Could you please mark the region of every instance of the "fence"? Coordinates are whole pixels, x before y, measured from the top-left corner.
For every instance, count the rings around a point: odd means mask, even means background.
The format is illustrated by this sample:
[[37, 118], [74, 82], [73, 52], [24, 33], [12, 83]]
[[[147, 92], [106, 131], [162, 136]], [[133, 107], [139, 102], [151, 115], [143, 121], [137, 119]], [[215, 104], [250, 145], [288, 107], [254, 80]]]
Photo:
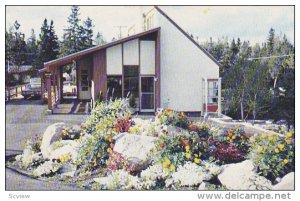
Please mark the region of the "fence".
[[13, 98], [17, 98], [18, 96], [19, 95], [20, 95], [25, 88], [27, 84], [22, 84], [24, 85], [20, 85], [11, 87], [5, 87], [5, 101], [9, 101]]

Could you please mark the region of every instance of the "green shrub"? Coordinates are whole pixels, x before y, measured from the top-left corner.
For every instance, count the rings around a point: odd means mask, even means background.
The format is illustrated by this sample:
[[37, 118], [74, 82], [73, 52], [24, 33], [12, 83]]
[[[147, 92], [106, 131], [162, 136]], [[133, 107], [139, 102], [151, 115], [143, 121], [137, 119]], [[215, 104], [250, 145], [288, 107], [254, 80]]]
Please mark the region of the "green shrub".
[[273, 182], [277, 177], [281, 177], [290, 172], [294, 170], [294, 151], [295, 147], [294, 140], [294, 134], [290, 132], [284, 137], [278, 136], [277, 134], [273, 134], [267, 135], [264, 132], [260, 135], [254, 136], [250, 138], [251, 145], [250, 152], [248, 158], [252, 160], [258, 167], [258, 171]]

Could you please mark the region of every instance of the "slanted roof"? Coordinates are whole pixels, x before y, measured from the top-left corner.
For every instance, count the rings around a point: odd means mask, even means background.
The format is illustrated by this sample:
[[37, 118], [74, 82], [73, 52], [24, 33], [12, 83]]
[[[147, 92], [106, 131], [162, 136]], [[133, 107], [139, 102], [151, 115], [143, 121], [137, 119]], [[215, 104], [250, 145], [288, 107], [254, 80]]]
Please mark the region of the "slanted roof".
[[162, 15], [178, 29], [183, 34], [193, 43], [201, 50], [212, 60], [220, 67], [222, 67], [220, 63], [206, 50], [202, 47], [190, 36], [174, 21], [163, 11], [157, 6], [154, 6], [158, 12]]
[[94, 47], [83, 50], [54, 60], [47, 62], [44, 63], [44, 68], [39, 71], [40, 73], [51, 70], [50, 69], [50, 67], [58, 66], [62, 66], [70, 63], [75, 60], [77, 60], [91, 53], [107, 48], [113, 46], [132, 40], [146, 36], [159, 31], [160, 29], [161, 28], [156, 28], [144, 32], [129, 36], [116, 41], [111, 42], [104, 45]]

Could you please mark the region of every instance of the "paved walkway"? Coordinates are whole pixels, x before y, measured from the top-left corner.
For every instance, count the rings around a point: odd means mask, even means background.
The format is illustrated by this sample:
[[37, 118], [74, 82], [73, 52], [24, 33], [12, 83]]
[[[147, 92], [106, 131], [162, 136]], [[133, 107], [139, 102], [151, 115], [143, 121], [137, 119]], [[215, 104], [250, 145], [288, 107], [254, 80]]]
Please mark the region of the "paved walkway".
[[21, 191], [41, 190], [41, 191], [56, 190], [60, 191], [63, 190], [73, 190], [71, 191], [79, 190], [83, 190], [79, 188], [74, 186], [70, 186], [57, 182], [46, 182], [31, 178], [27, 176], [17, 173], [14, 171], [10, 169], [6, 168], [5, 171], [6, 171], [5, 178], [6, 182], [5, 183], [5, 190], [18, 191], [23, 190]]
[[58, 114], [48, 115], [46, 111], [48, 105], [42, 104], [40, 100], [30, 100], [16, 99], [6, 103], [6, 155], [16, 153], [21, 150], [23, 150], [26, 140], [30, 138], [36, 134], [41, 135], [49, 125], [59, 122], [63, 122], [71, 124], [79, 124], [85, 121], [88, 115], [84, 114], [78, 114], [74, 115], [64, 114]]
[[[5, 117], [6, 121], [6, 131], [5, 135], [6, 145], [5, 153], [7, 157], [8, 156], [17, 154], [22, 153], [26, 140], [30, 138], [36, 134], [42, 135], [46, 128], [50, 125], [57, 122], [64, 122], [72, 124], [79, 124], [85, 121], [88, 115], [70, 115], [66, 114], [48, 115], [46, 114], [47, 105], [42, 104], [40, 100], [31, 100], [15, 99], [6, 103], [6, 113]], [[40, 181], [20, 174], [7, 168], [6, 169], [6, 175], [5, 173], [6, 181], [6, 190], [79, 190], [78, 188], [65, 185], [61, 183], [52, 183]]]

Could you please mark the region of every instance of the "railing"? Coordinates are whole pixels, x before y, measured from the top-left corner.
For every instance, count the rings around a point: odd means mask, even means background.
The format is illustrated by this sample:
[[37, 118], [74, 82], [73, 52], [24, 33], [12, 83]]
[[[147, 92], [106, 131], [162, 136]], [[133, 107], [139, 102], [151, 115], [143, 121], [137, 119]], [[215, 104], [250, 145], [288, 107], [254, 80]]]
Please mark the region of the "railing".
[[13, 98], [17, 98], [19, 94], [20, 96], [21, 92], [22, 94], [23, 88], [24, 90], [27, 84], [23, 84], [23, 85], [14, 86], [10, 87], [5, 87], [5, 101], [9, 101]]

